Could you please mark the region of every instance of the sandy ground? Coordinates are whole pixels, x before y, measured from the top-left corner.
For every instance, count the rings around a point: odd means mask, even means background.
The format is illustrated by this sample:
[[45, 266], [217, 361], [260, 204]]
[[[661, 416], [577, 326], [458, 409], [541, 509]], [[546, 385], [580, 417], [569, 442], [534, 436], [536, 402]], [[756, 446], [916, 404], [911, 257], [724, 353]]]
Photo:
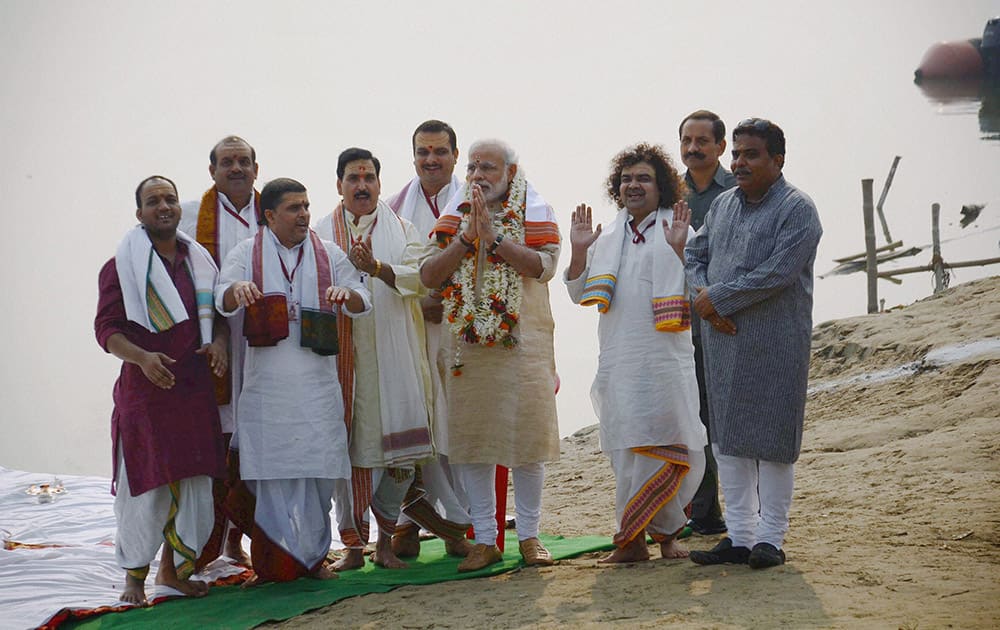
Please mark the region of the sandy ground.
[[[358, 627], [371, 628], [601, 627], [656, 628], [992, 628], [1000, 625], [1000, 352], [1000, 347], [936, 367], [923, 359], [934, 350], [987, 338], [1000, 343], [1000, 277], [960, 285], [942, 294], [887, 313], [822, 323], [815, 328], [803, 451], [796, 470], [796, 488], [784, 566], [757, 572], [744, 567], [699, 567], [687, 560], [659, 560], [658, 546], [650, 546], [654, 561], [610, 567], [597, 565], [595, 553], [542, 569], [527, 569], [497, 577], [399, 589], [389, 593], [350, 599], [280, 624], [292, 628]], [[598, 448], [596, 426], [562, 440], [562, 461], [548, 467], [542, 530], [565, 536], [614, 533], [612, 470]], [[877, 382], [856, 377], [910, 364], [910, 369], [899, 378]], [[689, 548], [711, 548], [717, 537], [688, 539]]]

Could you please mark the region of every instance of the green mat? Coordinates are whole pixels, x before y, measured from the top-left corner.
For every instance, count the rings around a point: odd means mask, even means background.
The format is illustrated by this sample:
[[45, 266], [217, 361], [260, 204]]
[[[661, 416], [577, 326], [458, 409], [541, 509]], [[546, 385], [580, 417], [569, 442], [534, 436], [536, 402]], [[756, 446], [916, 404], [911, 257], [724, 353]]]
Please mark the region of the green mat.
[[[456, 569], [460, 560], [446, 555], [443, 542], [436, 539], [422, 541], [420, 558], [406, 560], [409, 565], [407, 569], [390, 570], [375, 566], [369, 560], [363, 569], [341, 573], [339, 579], [329, 580], [300, 579], [293, 582], [264, 584], [247, 590], [237, 586], [213, 587], [208, 596], [199, 599], [181, 598], [164, 601], [152, 607], [107, 614], [63, 624], [62, 628], [96, 629], [117, 628], [250, 628], [267, 621], [285, 620], [309, 611], [326, 606], [346, 598], [365, 594], [387, 592], [400, 586], [430, 584], [446, 581], [496, 575], [522, 566], [516, 534], [510, 530], [506, 535], [504, 561], [478, 571], [459, 574]], [[541, 539], [555, 559], [564, 559], [590, 552], [612, 549], [613, 545], [607, 536], [567, 538], [542, 535]]]

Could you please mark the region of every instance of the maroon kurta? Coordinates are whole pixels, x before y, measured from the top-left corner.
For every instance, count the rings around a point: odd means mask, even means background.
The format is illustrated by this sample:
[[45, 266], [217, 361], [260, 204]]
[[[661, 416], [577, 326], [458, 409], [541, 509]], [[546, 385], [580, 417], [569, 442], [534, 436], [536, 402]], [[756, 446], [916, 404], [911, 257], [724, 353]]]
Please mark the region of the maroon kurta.
[[127, 319], [114, 258], [108, 261], [99, 273], [99, 298], [95, 327], [96, 340], [107, 351], [107, 341], [114, 333], [122, 333], [130, 341], [144, 350], [163, 353], [177, 362], [169, 366], [175, 377], [175, 386], [166, 391], [152, 384], [137, 365], [124, 362], [113, 392], [112, 432], [115, 480], [117, 476], [119, 438], [122, 444], [131, 493], [135, 496], [165, 484], [198, 475], [225, 478], [224, 449], [212, 379], [206, 356], [194, 353], [201, 346], [193, 281], [187, 266], [187, 247], [179, 242], [174, 264], [163, 261], [186, 308], [188, 319], [161, 333], [154, 333]]

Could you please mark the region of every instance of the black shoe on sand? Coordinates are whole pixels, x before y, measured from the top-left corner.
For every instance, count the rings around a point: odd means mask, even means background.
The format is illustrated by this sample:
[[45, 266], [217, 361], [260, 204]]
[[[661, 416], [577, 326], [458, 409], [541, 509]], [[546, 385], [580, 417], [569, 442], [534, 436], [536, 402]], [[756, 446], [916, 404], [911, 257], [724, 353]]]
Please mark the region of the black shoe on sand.
[[785, 555], [783, 551], [768, 543], [758, 543], [753, 548], [749, 555], [747, 562], [752, 569], [762, 569], [781, 565], [785, 563]]
[[747, 564], [751, 552], [747, 547], [737, 546], [733, 546], [731, 539], [725, 537], [714, 547], [710, 550], [704, 551], [695, 550], [690, 552], [689, 557], [695, 563], [701, 565], [730, 564]]

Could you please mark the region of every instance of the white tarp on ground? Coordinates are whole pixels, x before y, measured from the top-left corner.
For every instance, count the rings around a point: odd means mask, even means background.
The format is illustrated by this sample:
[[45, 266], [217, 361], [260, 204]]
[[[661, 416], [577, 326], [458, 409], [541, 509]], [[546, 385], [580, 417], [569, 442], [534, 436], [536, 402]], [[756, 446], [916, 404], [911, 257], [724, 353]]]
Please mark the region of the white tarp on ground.
[[[50, 474], [15, 471], [0, 466], [0, 537], [4, 544], [0, 556], [0, 629], [22, 629], [41, 625], [63, 608], [84, 609], [120, 605], [117, 595], [124, 586], [124, 572], [116, 563], [114, 546], [115, 522], [109, 478], [60, 475], [65, 492], [55, 495], [52, 502], [39, 504], [38, 497], [27, 492], [32, 485], [53, 484], [56, 477]], [[209, 581], [241, 572], [242, 568], [218, 559], [197, 577]], [[169, 588], [155, 587], [153, 583], [158, 563], [154, 561], [146, 585], [146, 594], [151, 598], [178, 593]], [[17, 548], [17, 544], [42, 546]]]

